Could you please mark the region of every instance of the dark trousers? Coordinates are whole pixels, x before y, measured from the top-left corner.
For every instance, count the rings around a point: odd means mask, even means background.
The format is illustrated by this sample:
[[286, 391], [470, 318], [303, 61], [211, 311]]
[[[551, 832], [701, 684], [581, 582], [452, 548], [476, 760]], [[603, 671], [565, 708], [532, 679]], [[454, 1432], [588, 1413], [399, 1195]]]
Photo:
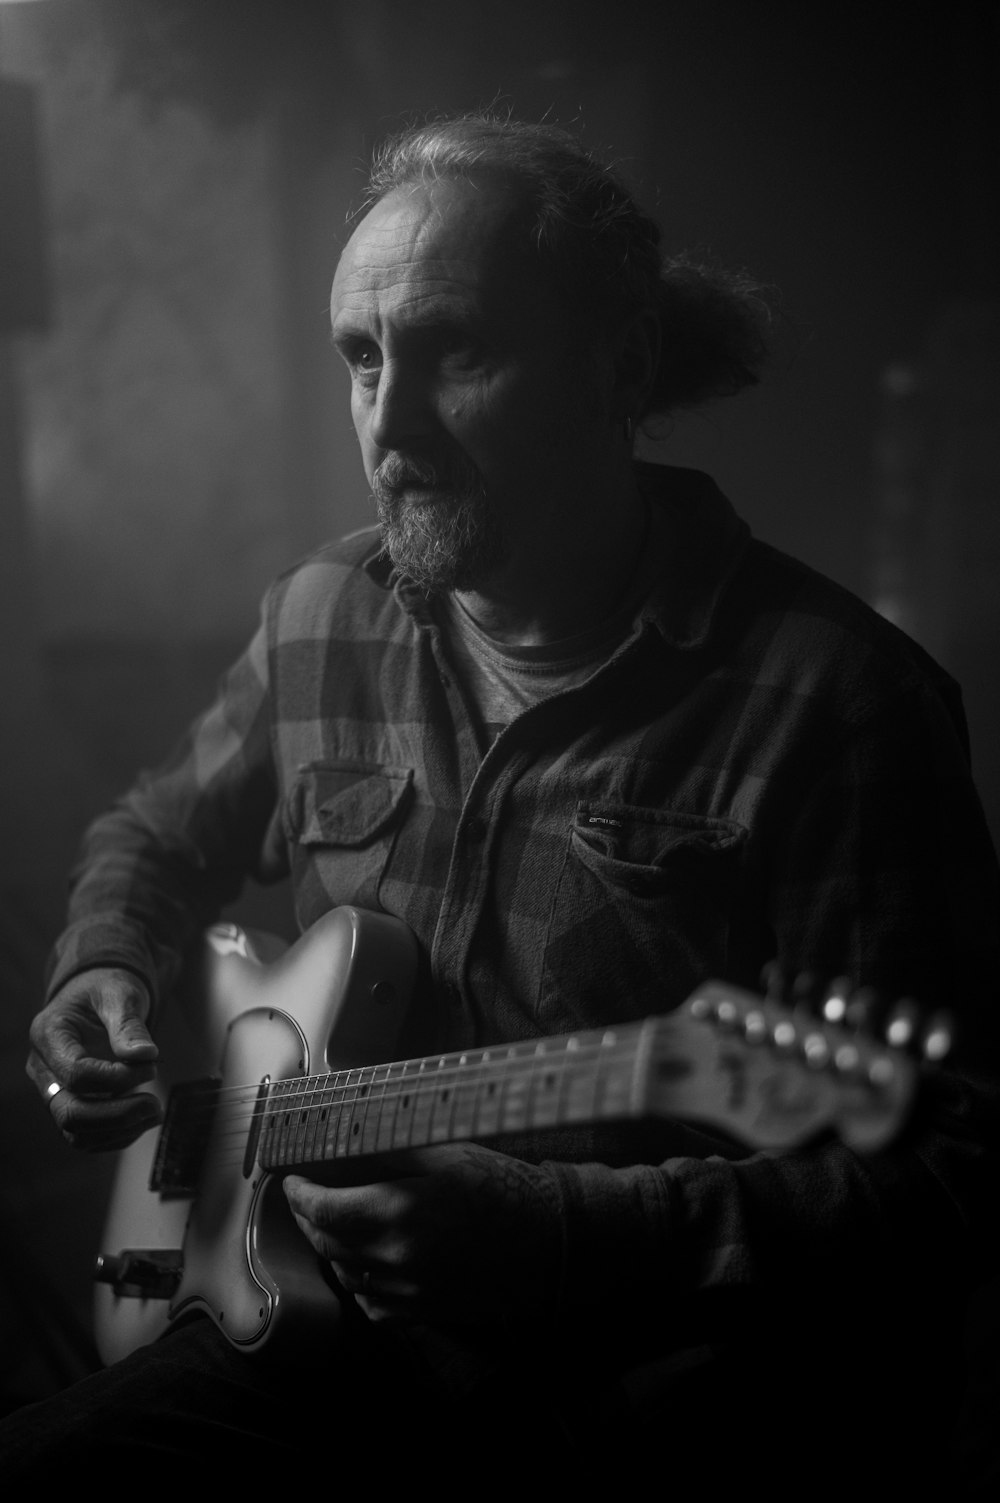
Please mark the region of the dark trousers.
[[6, 1487], [30, 1481], [33, 1487], [88, 1478], [99, 1486], [129, 1481], [183, 1487], [222, 1468], [228, 1481], [255, 1484], [278, 1477], [323, 1483], [381, 1473], [399, 1476], [419, 1465], [422, 1452], [437, 1450], [449, 1413], [428, 1372], [418, 1370], [404, 1349], [372, 1330], [370, 1340], [349, 1343], [326, 1364], [271, 1361], [238, 1353], [207, 1319], [196, 1319], [169, 1332], [158, 1342], [44, 1400], [21, 1407], [0, 1423], [0, 1474]]
[[480, 1385], [443, 1382], [398, 1332], [359, 1321], [326, 1361], [284, 1361], [239, 1354], [206, 1318], [179, 1326], [155, 1344], [41, 1402], [25, 1406], [0, 1422], [0, 1477], [10, 1497], [31, 1496], [45, 1483], [91, 1481], [98, 1487], [182, 1488], [207, 1477], [256, 1487], [277, 1481], [324, 1487], [348, 1483], [468, 1492], [473, 1497], [536, 1495], [539, 1487], [586, 1487], [589, 1496], [644, 1497], [651, 1474], [666, 1497], [705, 1503], [761, 1486], [776, 1498], [884, 1503], [889, 1497], [919, 1496], [956, 1502], [969, 1496], [948, 1455], [948, 1419], [937, 1403], [903, 1397], [875, 1349], [858, 1350], [852, 1368], [816, 1388], [803, 1370], [759, 1356], [750, 1362], [669, 1362], [640, 1375], [641, 1381], [602, 1389], [588, 1379], [586, 1356], [571, 1364], [540, 1343]]

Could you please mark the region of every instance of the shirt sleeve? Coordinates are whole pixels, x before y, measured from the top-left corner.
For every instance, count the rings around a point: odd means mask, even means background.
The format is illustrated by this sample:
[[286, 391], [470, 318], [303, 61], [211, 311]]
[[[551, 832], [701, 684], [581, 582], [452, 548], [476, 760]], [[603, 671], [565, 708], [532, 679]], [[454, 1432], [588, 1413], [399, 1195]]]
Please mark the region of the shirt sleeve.
[[658, 1302], [664, 1310], [725, 1291], [793, 1303], [826, 1284], [843, 1290], [879, 1287], [898, 1300], [903, 1285], [931, 1290], [968, 1288], [996, 1265], [995, 1196], [998, 1161], [997, 1025], [1000, 942], [1000, 882], [995, 854], [969, 768], [962, 716], [932, 689], [910, 685], [878, 715], [857, 723], [799, 783], [774, 821], [765, 884], [778, 962], [789, 975], [806, 970], [876, 989], [888, 1001], [912, 995], [927, 1014], [941, 1008], [953, 1016], [956, 1043], [945, 1065], [922, 1066], [914, 1120], [886, 1150], [864, 1156], [833, 1140], [791, 1153], [753, 1153], [741, 1158], [673, 1158], [657, 1166], [552, 1165], [562, 1192], [568, 1229], [564, 1297], [579, 1308], [602, 1283], [644, 1289], [643, 1319]]
[[237, 894], [249, 875], [264, 883], [281, 879], [287, 867], [277, 825], [277, 784], [273, 755], [268, 671], [267, 604], [260, 627], [248, 648], [221, 681], [216, 702], [189, 729], [171, 757], [157, 769], [141, 776], [133, 788], [87, 829], [71, 878], [68, 922], [50, 958], [46, 992], [51, 997], [73, 974], [96, 967], [121, 967], [135, 972], [148, 983], [156, 1000], [170, 990], [189, 945]]

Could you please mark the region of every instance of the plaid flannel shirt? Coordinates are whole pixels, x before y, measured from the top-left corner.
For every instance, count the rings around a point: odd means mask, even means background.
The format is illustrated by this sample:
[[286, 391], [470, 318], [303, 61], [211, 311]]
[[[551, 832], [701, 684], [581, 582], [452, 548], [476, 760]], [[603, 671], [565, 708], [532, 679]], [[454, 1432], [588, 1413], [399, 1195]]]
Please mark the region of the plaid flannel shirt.
[[[260, 630], [174, 756], [89, 829], [74, 880], [68, 926], [53, 955], [50, 994], [75, 972], [97, 965], [124, 965], [168, 992], [183, 950], [251, 875], [266, 883], [290, 875], [302, 928], [337, 903], [384, 910], [406, 921], [419, 939], [430, 983], [421, 1001], [429, 1049], [543, 1035], [673, 1009], [706, 977], [757, 987], [767, 960], [912, 995], [933, 1007], [972, 997], [996, 1007], [998, 868], [971, 778], [958, 688], [919, 648], [847, 592], [752, 537], [710, 480], [692, 471], [639, 466], [666, 539], [661, 573], [628, 638], [587, 682], [531, 707], [485, 746], [430, 602], [389, 564], [373, 530], [321, 550], [283, 575], [267, 593]], [[988, 1179], [976, 1098], [954, 1084], [954, 1096], [911, 1146], [864, 1161], [836, 1143], [783, 1157], [685, 1154], [614, 1168], [598, 1162], [553, 1164], [567, 1226], [564, 1300], [586, 1301], [596, 1278], [653, 1291], [644, 1305], [722, 1286], [779, 1288], [791, 1271], [834, 1266], [871, 1276], [871, 1247], [895, 1248], [918, 1231], [928, 1258], [966, 1246]]]

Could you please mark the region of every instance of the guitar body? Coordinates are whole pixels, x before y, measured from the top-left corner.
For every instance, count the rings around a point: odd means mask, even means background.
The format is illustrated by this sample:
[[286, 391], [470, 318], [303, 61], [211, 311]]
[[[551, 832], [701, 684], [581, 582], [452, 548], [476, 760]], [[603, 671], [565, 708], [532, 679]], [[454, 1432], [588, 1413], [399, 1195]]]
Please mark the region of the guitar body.
[[[187, 1193], [151, 1189], [159, 1145], [158, 1134], [148, 1133], [120, 1155], [103, 1236], [105, 1268], [95, 1285], [95, 1333], [101, 1359], [108, 1364], [153, 1341], [189, 1313], [207, 1313], [238, 1348], [251, 1352], [270, 1341], [291, 1345], [337, 1325], [340, 1304], [316, 1257], [291, 1217], [278, 1176], [263, 1170], [246, 1151], [255, 1120], [247, 1107], [247, 1086], [393, 1057], [416, 972], [416, 946], [407, 926], [388, 917], [343, 906], [329, 912], [290, 949], [225, 924], [211, 930], [158, 1035], [161, 1057], [154, 1089], [165, 1106], [175, 1085], [211, 1077], [219, 1083], [218, 1100], [200, 1156], [198, 1184]], [[160, 1266], [173, 1292], [149, 1291], [149, 1267]], [[128, 1254], [139, 1271], [133, 1283], [122, 1254]]]

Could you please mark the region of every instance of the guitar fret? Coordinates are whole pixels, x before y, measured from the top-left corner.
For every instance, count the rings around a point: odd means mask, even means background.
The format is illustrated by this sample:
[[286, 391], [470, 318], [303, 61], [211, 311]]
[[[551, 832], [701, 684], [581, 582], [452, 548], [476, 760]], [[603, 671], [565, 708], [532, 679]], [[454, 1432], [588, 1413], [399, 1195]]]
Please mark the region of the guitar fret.
[[451, 1120], [452, 1131], [456, 1140], [468, 1138], [475, 1135], [477, 1116], [476, 1110], [478, 1097], [482, 1082], [482, 1072], [478, 1065], [472, 1065], [467, 1055], [463, 1054], [459, 1061], [459, 1073], [454, 1089], [454, 1101]]
[[358, 1070], [358, 1090], [350, 1112], [350, 1135], [347, 1153], [364, 1154], [364, 1139], [368, 1118], [368, 1108], [371, 1104], [371, 1076], [369, 1070]]
[[530, 1080], [530, 1124], [534, 1128], [558, 1125], [559, 1119], [559, 1083], [565, 1071], [565, 1059], [558, 1059], [547, 1053], [545, 1042], [543, 1041], [536, 1046]]
[[401, 1094], [397, 1083], [403, 1067], [397, 1063], [386, 1065], [375, 1143], [375, 1152], [386, 1152], [395, 1146], [396, 1121], [401, 1099]]
[[335, 1153], [336, 1158], [346, 1157], [351, 1154], [355, 1131], [355, 1114], [358, 1104], [358, 1092], [361, 1070], [353, 1069], [344, 1073], [343, 1097]]
[[402, 1063], [400, 1074], [401, 1087], [393, 1124], [392, 1145], [394, 1149], [403, 1149], [413, 1144], [413, 1122], [418, 1095], [420, 1071], [422, 1067], [420, 1061], [407, 1061]]
[[564, 1094], [564, 1120], [571, 1123], [592, 1121], [597, 1112], [597, 1105], [600, 1063], [598, 1056], [589, 1053], [580, 1058], [579, 1041], [572, 1038], [566, 1047], [573, 1049], [573, 1058], [567, 1074], [566, 1088]]
[[317, 1162], [329, 1161], [333, 1156], [340, 1113], [340, 1104], [338, 1094], [339, 1073], [327, 1077], [322, 1099], [320, 1130], [317, 1136]]
[[272, 1167], [275, 1162], [273, 1149], [276, 1131], [279, 1121], [278, 1096], [279, 1082], [272, 1085], [267, 1101], [265, 1102], [258, 1159], [262, 1167]]
[[294, 1105], [294, 1114], [289, 1146], [290, 1158], [289, 1162], [293, 1164], [303, 1163], [305, 1135], [308, 1118], [308, 1109], [304, 1104], [307, 1082], [306, 1077], [300, 1077], [297, 1081], [292, 1097]]
[[370, 1154], [375, 1152], [377, 1143], [385, 1097], [387, 1073], [387, 1066], [376, 1066], [373, 1071], [368, 1093], [361, 1138], [361, 1153]]
[[527, 1114], [528, 1098], [527, 1083], [522, 1072], [518, 1073], [513, 1067], [520, 1063], [516, 1049], [511, 1048], [503, 1061], [500, 1088], [500, 1103], [499, 1120], [500, 1130], [506, 1132], [516, 1132], [524, 1129], [527, 1125]]
[[442, 1086], [440, 1076], [445, 1064], [444, 1058], [440, 1057], [433, 1068], [433, 1074], [428, 1072], [422, 1084], [428, 1106], [428, 1112], [426, 1120], [426, 1140], [429, 1143], [446, 1140], [447, 1135], [448, 1098], [446, 1086]]
[[502, 1095], [496, 1069], [496, 1063], [490, 1050], [485, 1050], [482, 1055], [475, 1109], [473, 1136], [490, 1136], [498, 1131], [502, 1102]]
[[428, 1069], [434, 1067], [433, 1062], [421, 1060], [419, 1065], [414, 1087], [413, 1107], [410, 1124], [409, 1140], [410, 1146], [424, 1146], [430, 1142], [430, 1126], [433, 1107], [433, 1084], [428, 1090]]
[[283, 1098], [283, 1110], [279, 1135], [277, 1163], [284, 1166], [294, 1163], [290, 1145], [294, 1131], [295, 1119], [294, 1097], [296, 1081], [292, 1080], [284, 1083]]
[[323, 1105], [323, 1094], [320, 1088], [323, 1077], [310, 1076], [307, 1083], [308, 1104], [306, 1108], [306, 1117], [302, 1163], [315, 1163], [318, 1159], [316, 1144], [318, 1135], [322, 1125]]
[[632, 1097], [631, 1053], [622, 1055], [616, 1051], [617, 1037], [613, 1032], [607, 1032], [601, 1040], [602, 1053], [598, 1060], [597, 1106], [599, 1115], [605, 1118], [629, 1115]]
[[429, 1130], [429, 1142], [446, 1142], [452, 1139], [451, 1123], [454, 1106], [454, 1084], [448, 1071], [448, 1060], [443, 1057], [438, 1060], [437, 1068], [439, 1076], [445, 1075], [445, 1081], [436, 1080], [431, 1093], [431, 1116]]

